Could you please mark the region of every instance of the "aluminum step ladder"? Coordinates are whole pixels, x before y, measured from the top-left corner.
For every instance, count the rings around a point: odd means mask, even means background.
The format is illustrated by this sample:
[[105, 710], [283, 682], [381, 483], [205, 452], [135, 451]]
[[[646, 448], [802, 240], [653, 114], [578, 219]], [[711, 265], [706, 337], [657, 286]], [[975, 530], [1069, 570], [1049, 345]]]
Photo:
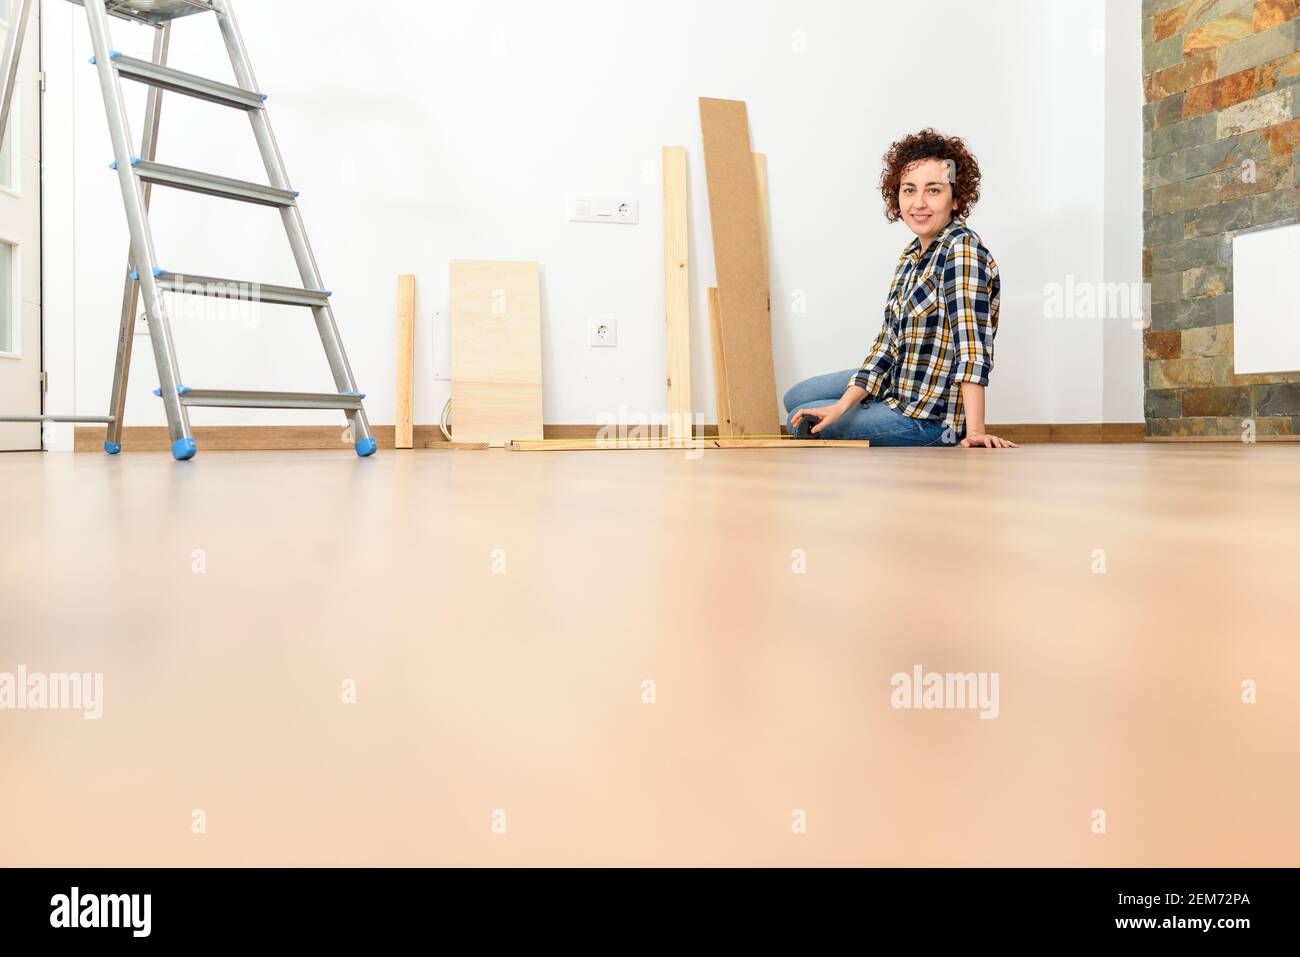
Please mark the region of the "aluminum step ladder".
[[[106, 453], [119, 454], [137, 304], [142, 294], [158, 375], [158, 394], [165, 407], [174, 459], [192, 459], [197, 451], [187, 410], [192, 407], [343, 410], [359, 457], [371, 456], [377, 448], [338, 330], [298, 209], [298, 193], [292, 189], [265, 110], [266, 95], [259, 91], [229, 0], [68, 0], [85, 7], [113, 147], [114, 161], [130, 229], [130, 248], [109, 414], [103, 417], [53, 416], [0, 416], [0, 422], [65, 422], [107, 424]], [[337, 389], [332, 393], [263, 392], [189, 388], [181, 382], [163, 291], [300, 306], [311, 309]], [[302, 281], [299, 288], [172, 273], [159, 265], [147, 216], [152, 186], [175, 188], [279, 209]], [[271, 185], [265, 185], [156, 163], [155, 151], [163, 90], [185, 95], [247, 113]], [[215, 15], [239, 85], [230, 85], [176, 70], [167, 65], [171, 25], [177, 18], [206, 13]], [[4, 133], [32, 0], [19, 0], [0, 69], [0, 138]], [[136, 59], [112, 50], [109, 16], [150, 26], [157, 31], [151, 61]], [[139, 154], [134, 153], [120, 82], [123, 77], [149, 86], [142, 143]]]

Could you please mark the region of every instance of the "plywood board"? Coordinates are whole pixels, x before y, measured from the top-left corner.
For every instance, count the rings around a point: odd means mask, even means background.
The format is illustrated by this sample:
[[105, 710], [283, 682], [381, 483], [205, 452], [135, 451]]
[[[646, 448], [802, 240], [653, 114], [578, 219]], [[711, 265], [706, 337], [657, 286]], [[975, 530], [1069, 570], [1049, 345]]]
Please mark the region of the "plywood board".
[[765, 265], [755, 161], [750, 145], [746, 106], [742, 101], [700, 98], [700, 108], [719, 303], [731, 430], [742, 435], [778, 432], [780, 427], [772, 351], [769, 287]]
[[693, 421], [691, 394], [689, 254], [687, 187], [687, 158], [685, 147], [663, 147], [663, 190], [665, 309], [667, 340], [667, 388], [670, 435], [675, 438], [689, 438]]
[[414, 444], [413, 433], [414, 315], [415, 291], [415, 276], [401, 274], [398, 278], [397, 318], [397, 359], [395, 444], [397, 449], [412, 449]]
[[753, 153], [759, 214], [760, 242], [762, 252], [763, 274], [768, 285], [770, 302], [770, 264], [768, 247], [769, 231], [769, 220], [766, 159], [765, 155], [760, 153]]
[[733, 434], [728, 400], [726, 370], [722, 340], [721, 320], [717, 288], [709, 288], [708, 293], [708, 305], [713, 365], [716, 408], [716, 414], [720, 433]]
[[502, 446], [513, 439], [541, 439], [543, 435], [539, 267], [537, 263], [457, 260], [450, 263], [450, 309], [452, 354], [451, 429], [454, 441]]

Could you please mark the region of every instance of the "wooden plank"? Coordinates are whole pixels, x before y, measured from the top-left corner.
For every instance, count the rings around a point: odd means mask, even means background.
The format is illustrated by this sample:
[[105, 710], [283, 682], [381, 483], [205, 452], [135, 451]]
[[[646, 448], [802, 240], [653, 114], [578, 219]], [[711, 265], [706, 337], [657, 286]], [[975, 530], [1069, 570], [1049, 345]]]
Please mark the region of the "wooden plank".
[[677, 438], [690, 437], [693, 423], [691, 388], [689, 254], [687, 178], [687, 160], [685, 147], [663, 147], [664, 257], [665, 305], [667, 333], [667, 382], [670, 435]]
[[413, 449], [413, 420], [414, 326], [415, 281], [414, 275], [399, 275], [398, 280], [397, 314], [398, 318], [397, 339], [397, 361], [395, 445], [399, 449]]
[[425, 443], [424, 448], [448, 451], [485, 450], [490, 448], [488, 443], [449, 442], [444, 439], [432, 440]]
[[[599, 436], [603, 430], [609, 430], [610, 425], [572, 424], [549, 424], [544, 426], [544, 440], [561, 439], [573, 439], [590, 440]], [[655, 421], [636, 426], [646, 435], [668, 438], [668, 429], [662, 424]], [[696, 434], [712, 437], [727, 433], [720, 431], [717, 425], [710, 424], [702, 426]]]
[[721, 319], [717, 288], [709, 288], [708, 293], [708, 304], [714, 378], [715, 396], [719, 431], [734, 435], [728, 398], [726, 368], [723, 351]]
[[647, 450], [734, 449], [808, 448], [868, 448], [870, 443], [864, 440], [803, 440], [772, 436], [768, 437], [721, 437], [686, 440], [664, 438], [624, 439], [611, 442], [598, 440], [512, 441], [507, 447], [513, 451], [592, 451]]
[[757, 183], [744, 101], [700, 98], [700, 108], [712, 230], [731, 430], [741, 434], [773, 433], [780, 430], [771, 337], [770, 294], [764, 262]]
[[539, 266], [536, 262], [451, 261], [450, 303], [452, 363], [452, 437], [459, 442], [486, 442], [497, 447], [517, 438], [543, 438], [542, 405]]

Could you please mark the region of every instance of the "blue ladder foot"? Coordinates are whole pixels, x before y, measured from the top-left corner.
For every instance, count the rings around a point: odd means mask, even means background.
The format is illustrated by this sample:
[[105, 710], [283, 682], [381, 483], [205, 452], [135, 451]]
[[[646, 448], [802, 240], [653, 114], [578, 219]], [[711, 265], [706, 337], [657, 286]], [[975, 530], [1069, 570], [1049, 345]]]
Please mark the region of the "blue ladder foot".
[[194, 438], [177, 439], [172, 445], [172, 452], [173, 456], [176, 461], [186, 461], [191, 459], [197, 454], [197, 446]]
[[364, 458], [373, 455], [377, 449], [377, 441], [373, 438], [361, 439], [355, 443], [355, 447], [357, 455]]
[[122, 446], [118, 443], [116, 443], [105, 441], [104, 448], [105, 453], [109, 455], [116, 455], [120, 453]]

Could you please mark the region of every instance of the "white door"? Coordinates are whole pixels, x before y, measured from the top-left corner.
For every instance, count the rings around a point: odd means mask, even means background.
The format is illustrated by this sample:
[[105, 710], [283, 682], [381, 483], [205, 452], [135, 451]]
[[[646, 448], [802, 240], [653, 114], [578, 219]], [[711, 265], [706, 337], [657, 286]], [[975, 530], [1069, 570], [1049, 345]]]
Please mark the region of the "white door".
[[[7, 130], [0, 156], [0, 413], [15, 415], [41, 415], [41, 353], [40, 172], [39, 3], [32, 3]], [[34, 424], [0, 424], [0, 452], [41, 449], [41, 428]], [[0, 0], [0, 45], [7, 38], [17, 0]]]

